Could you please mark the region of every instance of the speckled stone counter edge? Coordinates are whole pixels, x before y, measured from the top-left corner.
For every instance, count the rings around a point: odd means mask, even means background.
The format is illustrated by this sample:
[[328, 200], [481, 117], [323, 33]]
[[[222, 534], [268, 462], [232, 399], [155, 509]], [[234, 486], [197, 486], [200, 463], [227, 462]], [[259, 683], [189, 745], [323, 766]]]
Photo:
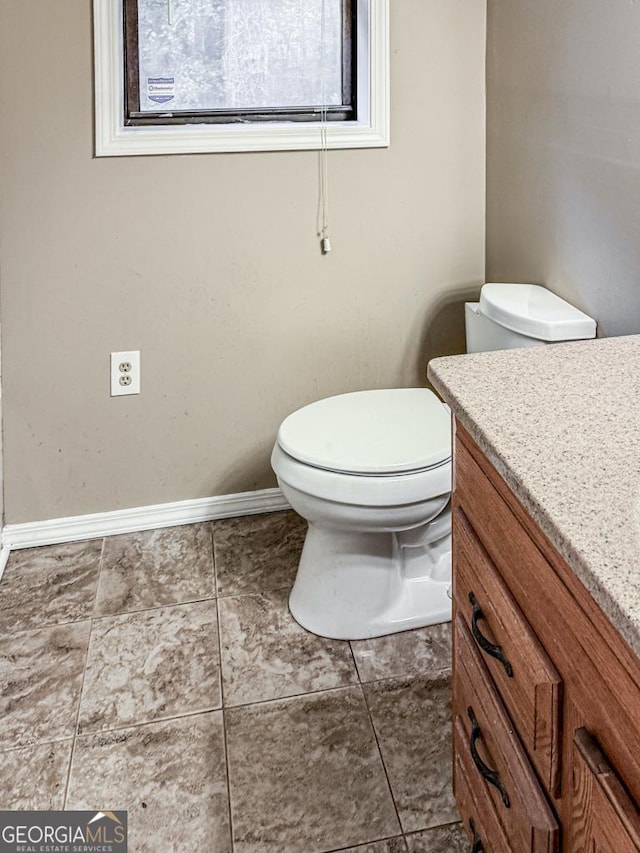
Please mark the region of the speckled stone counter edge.
[[[626, 610], [617, 594], [607, 586], [606, 580], [595, 572], [588, 555], [583, 553], [554, 521], [539, 500], [533, 497], [513, 461], [489, 440], [482, 425], [471, 416], [457, 394], [452, 388], [446, 375], [448, 366], [457, 362], [465, 356], [446, 356], [429, 361], [427, 372], [430, 383], [450, 407], [455, 418], [466, 430], [501, 476], [535, 523], [539, 527], [593, 597], [613, 625], [627, 642], [636, 655], [640, 656], [640, 614]], [[596, 343], [610, 343], [612, 339], [601, 340]]]

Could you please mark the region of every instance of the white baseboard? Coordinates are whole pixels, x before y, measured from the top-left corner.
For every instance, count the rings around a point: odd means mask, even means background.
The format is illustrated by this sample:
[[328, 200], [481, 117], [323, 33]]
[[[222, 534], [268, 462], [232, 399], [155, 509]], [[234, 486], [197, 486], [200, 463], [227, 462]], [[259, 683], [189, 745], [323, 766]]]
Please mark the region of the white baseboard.
[[6, 525], [2, 531], [0, 559], [0, 578], [2, 573], [2, 557], [6, 551], [5, 564], [10, 550], [89, 539], [153, 529], [288, 509], [289, 505], [278, 488], [262, 490], [127, 509], [26, 523]]
[[10, 549], [7, 545], [0, 548], [0, 580], [1, 580], [9, 558], [10, 554]]

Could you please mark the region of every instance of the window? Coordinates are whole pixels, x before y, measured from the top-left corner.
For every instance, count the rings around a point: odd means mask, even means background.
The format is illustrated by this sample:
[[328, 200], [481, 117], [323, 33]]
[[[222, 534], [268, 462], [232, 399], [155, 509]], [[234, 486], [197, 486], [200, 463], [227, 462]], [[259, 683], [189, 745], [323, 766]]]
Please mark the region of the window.
[[388, 146], [388, 0], [118, 0], [94, 0], [96, 75], [96, 156], [143, 154], [320, 148], [324, 122], [328, 148]]
[[323, 111], [330, 120], [350, 120], [356, 116], [354, 74], [357, 64], [353, 34], [357, 29], [357, 3], [347, 0], [199, 0], [124, 0], [125, 52], [125, 124], [152, 124], [278, 120], [319, 120]]

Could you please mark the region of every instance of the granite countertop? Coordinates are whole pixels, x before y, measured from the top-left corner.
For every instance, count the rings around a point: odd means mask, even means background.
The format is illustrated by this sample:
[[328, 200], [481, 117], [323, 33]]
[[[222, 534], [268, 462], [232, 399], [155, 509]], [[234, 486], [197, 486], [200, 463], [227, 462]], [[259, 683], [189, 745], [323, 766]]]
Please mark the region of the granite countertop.
[[532, 516], [636, 653], [640, 656], [640, 335], [434, 359], [429, 365], [429, 379]]

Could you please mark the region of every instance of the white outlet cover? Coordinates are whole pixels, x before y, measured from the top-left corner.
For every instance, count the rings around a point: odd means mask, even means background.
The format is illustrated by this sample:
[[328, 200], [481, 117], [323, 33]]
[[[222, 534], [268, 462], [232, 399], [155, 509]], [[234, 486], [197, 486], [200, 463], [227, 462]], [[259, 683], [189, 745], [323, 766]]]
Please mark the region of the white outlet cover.
[[[110, 378], [111, 396], [118, 396], [140, 394], [140, 351], [124, 351], [110, 353]], [[122, 385], [120, 381], [122, 377], [127, 375], [131, 377], [131, 381], [129, 385]], [[132, 368], [128, 371], [121, 369], [123, 364], [130, 364]]]

